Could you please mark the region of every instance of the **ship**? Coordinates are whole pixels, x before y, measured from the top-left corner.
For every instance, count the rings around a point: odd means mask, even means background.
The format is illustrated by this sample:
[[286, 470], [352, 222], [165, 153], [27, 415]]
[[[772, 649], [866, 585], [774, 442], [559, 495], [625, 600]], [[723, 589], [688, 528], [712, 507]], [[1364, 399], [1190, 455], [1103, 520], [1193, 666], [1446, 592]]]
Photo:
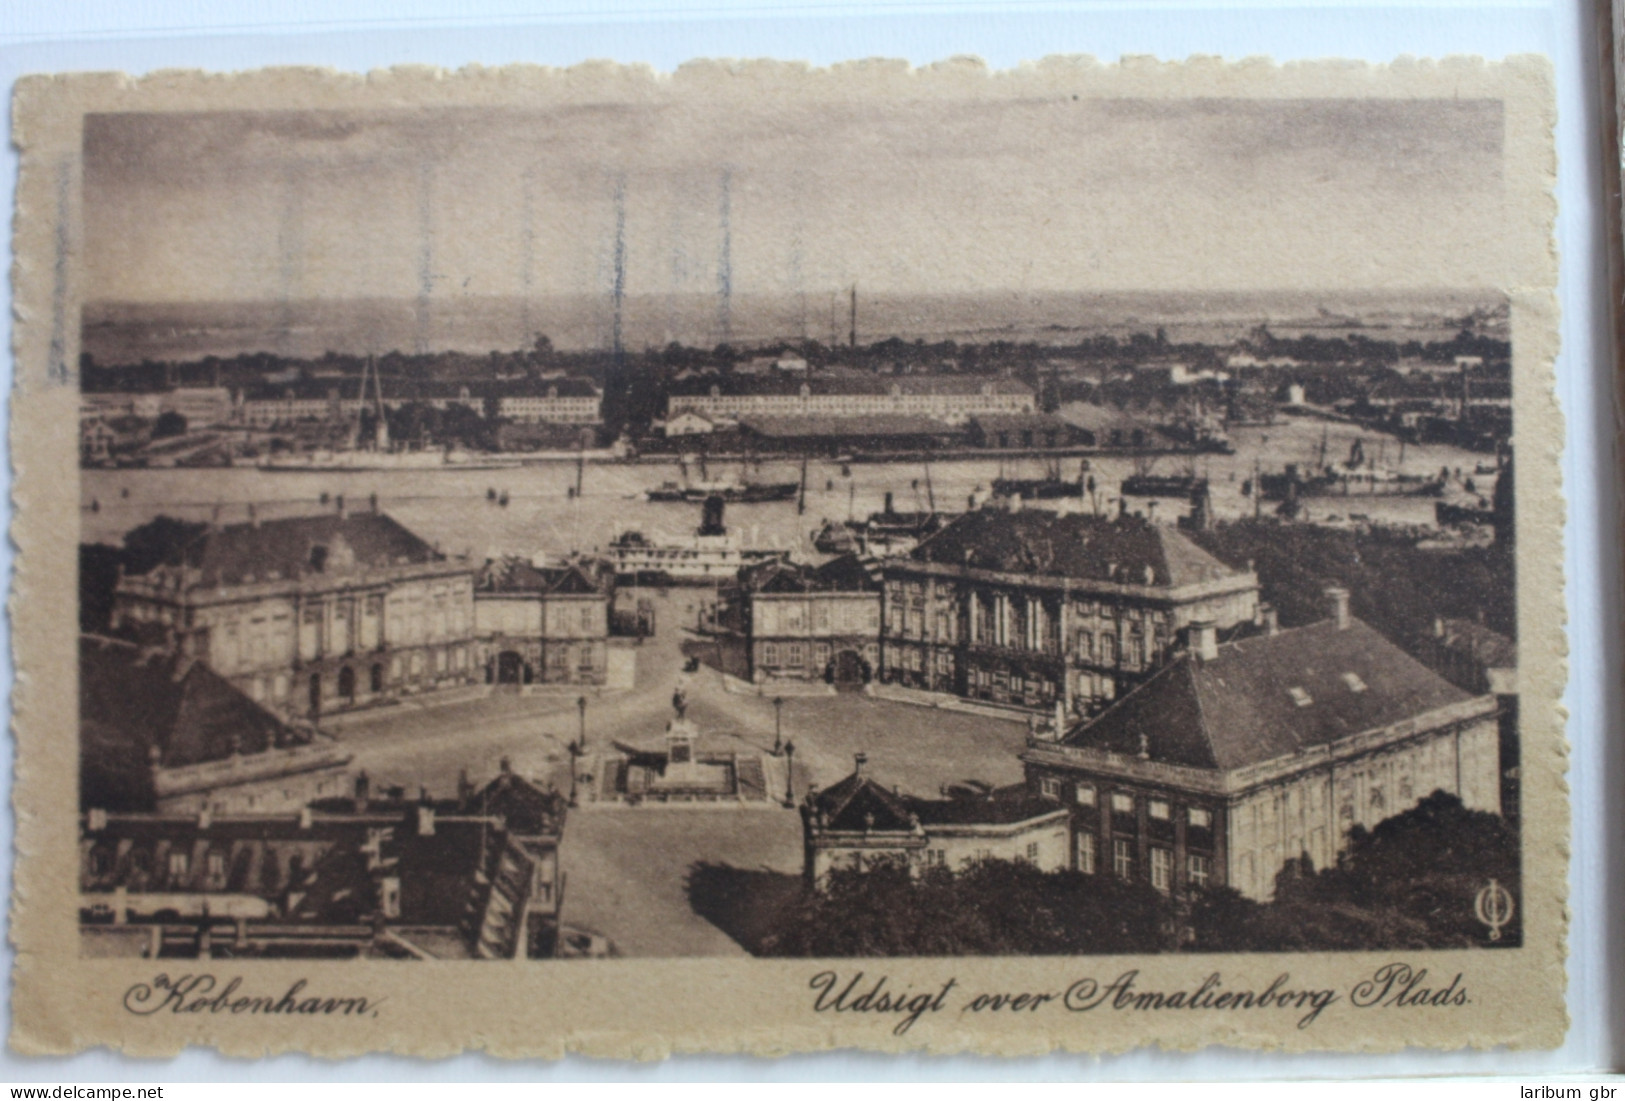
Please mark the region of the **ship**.
[[822, 553], [835, 554], [854, 553], [883, 557], [906, 554], [926, 538], [944, 528], [955, 517], [951, 514], [933, 511], [898, 512], [893, 509], [891, 494], [887, 493], [886, 508], [863, 520], [829, 521], [810, 535], [814, 548]]
[[1261, 474], [1258, 478], [1258, 489], [1264, 499], [1282, 501], [1308, 497], [1353, 496], [1440, 496], [1446, 484], [1442, 476], [1406, 474], [1381, 466], [1365, 458], [1362, 441], [1356, 439], [1351, 447], [1348, 459], [1339, 463], [1320, 463], [1306, 470], [1296, 464], [1288, 464], [1280, 474]]
[[1142, 473], [1129, 476], [1122, 481], [1120, 488], [1121, 495], [1128, 496], [1167, 498], [1193, 498], [1208, 487], [1207, 479], [1198, 477], [1194, 474], [1164, 475]]
[[795, 500], [800, 490], [799, 482], [772, 483], [740, 482], [728, 480], [711, 480], [682, 483], [667, 481], [658, 486], [645, 491], [646, 498], [652, 502], [699, 504], [712, 497], [717, 497], [729, 504], [745, 504]]
[[631, 530], [619, 531], [607, 545], [607, 556], [618, 575], [646, 584], [687, 584], [714, 585], [733, 579], [742, 567], [787, 557], [788, 552], [782, 549], [747, 545], [737, 534], [729, 531], [723, 524], [725, 502], [721, 497], [713, 496], [705, 500], [702, 524], [691, 534], [674, 536]]

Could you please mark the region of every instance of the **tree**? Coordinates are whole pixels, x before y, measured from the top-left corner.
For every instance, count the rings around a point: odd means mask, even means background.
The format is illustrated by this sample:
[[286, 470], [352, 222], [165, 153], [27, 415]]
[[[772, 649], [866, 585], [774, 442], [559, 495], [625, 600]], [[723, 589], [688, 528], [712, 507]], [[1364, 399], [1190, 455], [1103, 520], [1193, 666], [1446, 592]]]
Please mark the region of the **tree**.
[[957, 871], [938, 866], [913, 871], [902, 859], [874, 863], [863, 869], [832, 870], [822, 888], [807, 891], [775, 921], [775, 933], [762, 944], [763, 954], [779, 956], [1010, 955], [1136, 953], [1171, 948], [1171, 912], [1166, 899], [1148, 885], [1070, 871], [1045, 872], [1023, 861], [983, 860]]
[[1437, 790], [1409, 810], [1383, 821], [1370, 831], [1355, 826], [1337, 866], [1316, 873], [1305, 860], [1289, 862], [1277, 879], [1273, 902], [1253, 902], [1227, 887], [1205, 892], [1194, 904], [1188, 919], [1196, 937], [1189, 947], [1201, 951], [1399, 950], [1521, 944], [1521, 926], [1516, 913], [1495, 942], [1474, 909], [1478, 893], [1493, 878], [1517, 900], [1520, 886], [1518, 839], [1499, 815], [1467, 809], [1457, 796]]
[[183, 415], [175, 411], [171, 410], [160, 413], [155, 421], [153, 431], [153, 438], [166, 438], [184, 435], [188, 430], [188, 421]]
[[123, 564], [126, 573], [133, 575], [145, 574], [161, 563], [179, 553], [181, 549], [208, 531], [207, 524], [185, 521], [161, 514], [154, 519], [127, 532], [124, 538]]

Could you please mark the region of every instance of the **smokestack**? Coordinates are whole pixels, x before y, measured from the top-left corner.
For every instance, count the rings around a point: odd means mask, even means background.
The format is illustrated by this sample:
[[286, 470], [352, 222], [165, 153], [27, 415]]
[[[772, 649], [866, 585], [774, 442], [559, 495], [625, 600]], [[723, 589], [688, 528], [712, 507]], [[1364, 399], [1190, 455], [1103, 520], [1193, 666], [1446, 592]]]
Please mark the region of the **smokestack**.
[[365, 771], [361, 771], [356, 777], [354, 783], [354, 809], [357, 814], [364, 813], [368, 810], [370, 800], [370, 779]]
[[1207, 662], [1216, 660], [1218, 656], [1217, 624], [1212, 621], [1191, 622], [1189, 628], [1190, 648], [1193, 655], [1198, 661]]
[[862, 777], [867, 760], [867, 755], [863, 752], [854, 753], [854, 761], [855, 765], [854, 772], [855, 776]]
[[1346, 629], [1349, 625], [1350, 614], [1349, 610], [1350, 594], [1347, 589], [1336, 586], [1325, 588], [1324, 593], [1327, 600], [1329, 613], [1336, 629], [1341, 630]]

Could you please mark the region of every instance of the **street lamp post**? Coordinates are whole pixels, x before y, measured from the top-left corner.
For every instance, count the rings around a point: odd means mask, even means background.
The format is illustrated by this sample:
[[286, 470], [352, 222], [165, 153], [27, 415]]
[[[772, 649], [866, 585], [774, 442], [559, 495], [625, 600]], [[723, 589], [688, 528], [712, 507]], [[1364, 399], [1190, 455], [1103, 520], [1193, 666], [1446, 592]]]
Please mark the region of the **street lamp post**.
[[587, 744], [587, 740], [585, 724], [585, 715], [587, 708], [587, 700], [585, 696], [579, 696], [577, 702], [579, 718], [579, 727], [578, 740], [581, 750], [585, 751]]
[[782, 730], [782, 707], [785, 700], [781, 697], [775, 697], [773, 703], [775, 710], [775, 742], [772, 752], [777, 757], [783, 753]]
[[572, 741], [567, 747], [570, 758], [570, 785], [569, 806], [573, 808], [578, 805], [578, 797], [577, 788], [579, 768], [578, 761], [583, 749], [578, 742]]
[[794, 742], [786, 742], [783, 748], [786, 761], [786, 783], [785, 806], [794, 807], [793, 761], [795, 750]]

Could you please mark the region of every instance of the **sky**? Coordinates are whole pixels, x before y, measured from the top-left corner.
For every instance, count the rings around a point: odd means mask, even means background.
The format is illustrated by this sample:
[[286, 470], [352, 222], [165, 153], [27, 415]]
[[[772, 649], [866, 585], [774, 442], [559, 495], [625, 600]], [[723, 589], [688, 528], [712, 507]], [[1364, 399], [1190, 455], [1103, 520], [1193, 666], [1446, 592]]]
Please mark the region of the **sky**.
[[1239, 290], [1424, 285], [1471, 287], [1491, 276], [1502, 213], [1502, 106], [1487, 100], [1143, 100], [1055, 97], [737, 102], [729, 111], [697, 111], [677, 101], [579, 103], [547, 110], [471, 109], [90, 115], [84, 134], [85, 299], [92, 302], [288, 301], [315, 298], [713, 294], [827, 297], [854, 282], [872, 293], [909, 294], [1186, 289]]

